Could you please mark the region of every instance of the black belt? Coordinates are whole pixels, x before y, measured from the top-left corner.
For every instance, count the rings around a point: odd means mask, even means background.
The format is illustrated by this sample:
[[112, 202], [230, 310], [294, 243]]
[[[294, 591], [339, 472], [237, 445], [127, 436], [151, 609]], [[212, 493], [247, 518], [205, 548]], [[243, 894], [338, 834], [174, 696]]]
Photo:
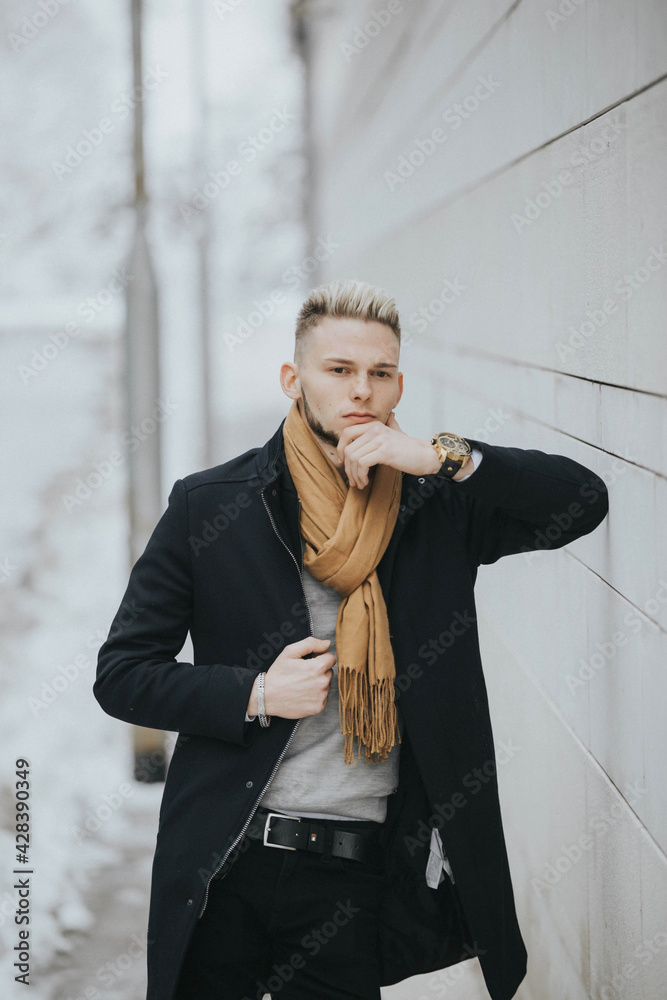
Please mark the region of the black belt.
[[338, 820], [324, 820], [307, 817], [296, 818], [273, 812], [264, 807], [259, 806], [246, 832], [249, 837], [262, 840], [265, 846], [296, 850], [304, 850], [378, 864], [381, 851], [380, 834], [383, 824], [370, 821], [359, 821], [360, 829], [356, 832], [343, 828]]

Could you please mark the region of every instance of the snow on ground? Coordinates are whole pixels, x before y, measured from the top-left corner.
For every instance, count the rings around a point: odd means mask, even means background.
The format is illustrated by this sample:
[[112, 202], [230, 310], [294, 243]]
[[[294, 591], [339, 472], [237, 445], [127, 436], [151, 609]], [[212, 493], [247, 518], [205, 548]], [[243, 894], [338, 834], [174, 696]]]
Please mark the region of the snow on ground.
[[91, 835], [94, 842], [99, 838], [108, 845], [108, 857], [99, 856], [99, 868], [84, 897], [93, 921], [88, 927], [74, 928], [66, 934], [67, 950], [59, 950], [43, 980], [44, 994], [51, 1000], [144, 1000], [146, 991], [146, 956], [148, 905], [151, 867], [157, 829], [157, 816], [164, 786], [133, 783], [131, 793], [99, 832]]
[[[3, 865], [0, 874], [0, 979], [3, 999], [23, 995], [23, 986], [14, 982], [14, 946], [19, 944], [13, 866], [31, 871], [30, 934], [32, 996], [50, 1000], [51, 994], [44, 970], [80, 966], [86, 952], [85, 935], [95, 924], [86, 898], [102, 866], [117, 866], [124, 859], [132, 816], [143, 809], [142, 831], [156, 819], [163, 785], [148, 788], [133, 782], [130, 727], [104, 714], [92, 694], [97, 651], [105, 637], [127, 582], [128, 567], [124, 500], [125, 470], [122, 463], [84, 499], [69, 509], [63, 498], [75, 495], [76, 486], [118, 445], [113, 408], [117, 403], [117, 348], [106, 340], [71, 345], [67, 355], [57, 358], [27, 387], [16, 374], [16, 363], [44, 341], [44, 332], [35, 331], [0, 340], [4, 426], [11, 415], [14, 434], [5, 450], [5, 485], [1, 501], [0, 557], [10, 569], [3, 580], [0, 619], [2, 635], [0, 726], [2, 753], [0, 764], [0, 846]], [[30, 763], [30, 865], [21, 865], [16, 859], [14, 819], [15, 761], [23, 757]], [[147, 905], [147, 881], [137, 882], [133, 906]]]

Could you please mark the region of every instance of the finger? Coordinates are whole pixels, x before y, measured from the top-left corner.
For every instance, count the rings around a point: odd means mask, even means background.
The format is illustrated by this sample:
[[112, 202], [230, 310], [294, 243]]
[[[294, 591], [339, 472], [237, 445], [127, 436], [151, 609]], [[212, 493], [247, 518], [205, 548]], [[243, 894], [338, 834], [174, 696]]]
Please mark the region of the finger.
[[353, 459], [359, 455], [377, 446], [378, 440], [382, 440], [378, 427], [369, 428], [368, 423], [363, 431], [343, 444], [343, 452], [341, 457], [345, 458], [349, 457]]
[[310, 635], [291, 644], [293, 648], [291, 655], [298, 658], [314, 657], [319, 654], [315, 651], [321, 649], [324, 644], [332, 642], [328, 639], [323, 639]]
[[364, 488], [368, 483], [368, 470], [372, 465], [377, 463], [380, 449], [376, 440], [357, 443], [353, 448], [347, 448], [346, 456], [349, 460], [351, 473], [359, 488]]
[[337, 449], [340, 459], [344, 461], [346, 449], [360, 438], [367, 434], [370, 422], [360, 424], [352, 425], [345, 428], [340, 434]]
[[356, 465], [355, 478], [361, 489], [365, 488], [368, 484], [370, 480], [369, 474], [370, 468], [378, 464], [382, 461], [382, 449], [377, 447], [376, 448], [364, 454]]
[[[333, 664], [330, 664], [328, 657], [333, 654], [323, 653], [314, 658], [313, 666], [319, 668], [324, 675], [328, 672], [333, 672]], [[336, 662], [336, 658], [334, 656], [334, 662]]]

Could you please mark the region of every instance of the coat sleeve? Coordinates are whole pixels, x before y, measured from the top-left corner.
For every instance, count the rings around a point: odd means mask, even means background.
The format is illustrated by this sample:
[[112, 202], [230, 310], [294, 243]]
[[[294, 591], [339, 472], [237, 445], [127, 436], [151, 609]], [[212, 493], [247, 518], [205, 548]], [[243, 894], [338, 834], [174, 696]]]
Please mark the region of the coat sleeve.
[[608, 511], [608, 493], [605, 482], [591, 470], [567, 456], [545, 453], [539, 450], [499, 446], [467, 438], [472, 447], [481, 451], [483, 460], [470, 476], [457, 482], [448, 480], [438, 492], [447, 509], [462, 528], [468, 549], [476, 565], [493, 563], [503, 556], [530, 551], [559, 548], [592, 531], [602, 522]]
[[193, 603], [193, 581], [188, 536], [187, 494], [185, 484], [179, 478], [173, 486], [168, 503], [147, 544], [131, 571], [128, 585], [107, 637], [99, 650], [93, 694], [105, 712], [125, 722], [145, 727], [217, 738], [248, 747], [257, 736], [258, 723], [244, 721], [252, 686], [258, 670], [221, 663], [195, 664], [176, 660], [190, 629]]

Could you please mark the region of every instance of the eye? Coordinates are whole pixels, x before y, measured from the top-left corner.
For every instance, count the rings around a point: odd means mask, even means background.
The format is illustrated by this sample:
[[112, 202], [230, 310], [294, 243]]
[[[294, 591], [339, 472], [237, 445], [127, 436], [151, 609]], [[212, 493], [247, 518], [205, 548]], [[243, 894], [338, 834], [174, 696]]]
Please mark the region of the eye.
[[[342, 366], [338, 366], [329, 370], [335, 372], [344, 371], [348, 370]], [[389, 377], [389, 373], [382, 371], [378, 371], [372, 374], [380, 375], [384, 378]]]

